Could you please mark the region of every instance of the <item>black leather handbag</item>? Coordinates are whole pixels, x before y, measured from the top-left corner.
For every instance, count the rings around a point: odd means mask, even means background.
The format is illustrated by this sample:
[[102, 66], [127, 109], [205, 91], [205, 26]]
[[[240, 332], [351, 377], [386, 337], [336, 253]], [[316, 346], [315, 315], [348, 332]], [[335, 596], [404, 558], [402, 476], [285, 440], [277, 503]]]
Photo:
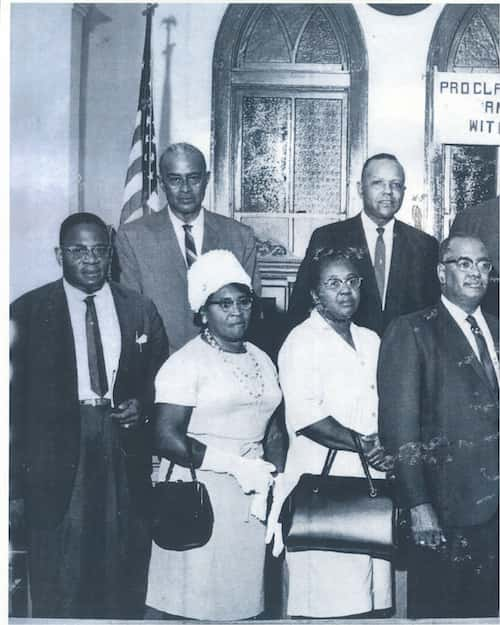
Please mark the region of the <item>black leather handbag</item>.
[[312, 550], [335, 551], [359, 554], [368, 554], [374, 557], [390, 559], [394, 556], [397, 542], [397, 509], [393, 504], [390, 494], [390, 485], [386, 479], [372, 479], [358, 436], [354, 435], [356, 446], [366, 478], [334, 476], [328, 475], [338, 450], [330, 449], [320, 475], [303, 474], [283, 505], [280, 518], [282, 525], [284, 541], [288, 551], [305, 551]]
[[157, 483], [153, 490], [153, 513], [152, 534], [154, 542], [163, 549], [180, 551], [192, 549], [205, 545], [209, 540], [212, 534], [214, 518], [212, 506], [206, 486], [202, 483], [197, 481], [194, 467], [190, 465], [192, 481], [169, 481], [175, 464], [171, 462], [164, 482]]

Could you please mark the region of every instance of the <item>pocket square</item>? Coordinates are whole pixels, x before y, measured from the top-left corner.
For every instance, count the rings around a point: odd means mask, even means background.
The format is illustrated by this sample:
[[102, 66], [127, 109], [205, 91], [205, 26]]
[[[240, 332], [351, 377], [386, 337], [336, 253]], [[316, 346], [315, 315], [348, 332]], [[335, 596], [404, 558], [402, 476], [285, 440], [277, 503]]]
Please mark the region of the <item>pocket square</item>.
[[135, 341], [139, 346], [139, 350], [142, 351], [142, 346], [148, 342], [148, 337], [145, 333], [140, 336], [139, 337], [137, 331]]

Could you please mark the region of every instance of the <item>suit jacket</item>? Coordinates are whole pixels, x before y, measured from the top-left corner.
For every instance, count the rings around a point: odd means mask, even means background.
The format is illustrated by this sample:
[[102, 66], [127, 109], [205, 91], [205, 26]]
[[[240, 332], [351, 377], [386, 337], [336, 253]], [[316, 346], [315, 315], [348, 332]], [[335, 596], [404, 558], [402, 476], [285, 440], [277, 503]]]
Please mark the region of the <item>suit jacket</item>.
[[[120, 273], [120, 282], [133, 289], [150, 297], [156, 305], [164, 323], [169, 339], [171, 351], [177, 350], [200, 331], [194, 323], [194, 317], [189, 305], [187, 295], [187, 266], [178, 242], [167, 210], [165, 209], [119, 227], [116, 237], [115, 243]], [[224, 216], [205, 211], [204, 234], [202, 252], [222, 248], [232, 251], [253, 280], [254, 288], [259, 289], [260, 285], [256, 263], [256, 242], [251, 228]]]
[[419, 310], [436, 302], [439, 296], [439, 284], [436, 272], [438, 257], [438, 244], [434, 238], [400, 221], [395, 220], [393, 235], [393, 244], [385, 307], [383, 311], [374, 271], [362, 224], [361, 213], [352, 218], [320, 227], [313, 232], [305, 257], [300, 266], [290, 302], [289, 315], [290, 323], [295, 326], [306, 318], [312, 305], [310, 293], [310, 266], [315, 253], [322, 248], [337, 248], [354, 247], [363, 250], [363, 259], [358, 263], [360, 274], [363, 278], [359, 308], [353, 320], [357, 324], [371, 329], [381, 335], [391, 320], [398, 316]]
[[[70, 499], [79, 457], [80, 431], [76, 357], [70, 315], [61, 279], [23, 295], [11, 305], [11, 318], [14, 323], [16, 337], [12, 348], [11, 413], [11, 498], [24, 498], [28, 521], [36, 527], [52, 527], [60, 521], [66, 510]], [[151, 301], [117, 284], [110, 283], [121, 332], [122, 346], [114, 388], [114, 405], [130, 398], [138, 398], [147, 415], [154, 400], [154, 375], [169, 353], [166, 337], [160, 317]], [[127, 458], [127, 474], [132, 497], [138, 506], [147, 505], [151, 484], [151, 448], [148, 438], [148, 426], [121, 431], [122, 446]], [[144, 334], [149, 338], [139, 347], [135, 339]]]
[[[442, 524], [446, 526], [469, 526], [486, 522], [498, 510], [498, 398], [492, 390], [482, 366], [462, 331], [441, 302], [437, 306], [397, 319], [388, 328], [382, 340], [378, 370], [379, 400], [379, 430], [382, 443], [396, 459], [395, 472], [400, 503], [405, 508], [424, 503], [432, 503]], [[498, 345], [498, 322], [493, 316], [485, 315], [496, 345]]]
[[450, 230], [450, 235], [459, 234], [466, 234], [480, 238], [487, 247], [494, 266], [490, 276], [488, 291], [482, 303], [482, 309], [499, 318], [499, 272], [500, 268], [499, 245], [499, 226], [500, 198], [496, 197], [481, 203], [473, 207], [468, 208], [458, 213]]

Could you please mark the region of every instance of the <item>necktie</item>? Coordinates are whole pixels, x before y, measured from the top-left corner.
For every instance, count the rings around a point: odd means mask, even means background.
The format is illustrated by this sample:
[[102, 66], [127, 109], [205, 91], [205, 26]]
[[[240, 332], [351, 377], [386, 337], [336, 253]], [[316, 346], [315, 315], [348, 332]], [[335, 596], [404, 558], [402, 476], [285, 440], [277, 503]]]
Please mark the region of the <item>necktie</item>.
[[92, 390], [98, 395], [102, 397], [107, 393], [108, 387], [103, 350], [94, 300], [94, 294], [85, 298], [86, 308], [85, 320], [86, 324], [87, 349], [89, 366], [90, 384]]
[[385, 265], [386, 261], [385, 256], [386, 256], [385, 243], [383, 237], [384, 231], [384, 227], [377, 227], [377, 232], [378, 234], [375, 247], [374, 262], [374, 267], [377, 285], [382, 303], [382, 309], [383, 307], [384, 292], [385, 282]]
[[481, 362], [485, 371], [490, 384], [497, 396], [499, 391], [498, 387], [498, 383], [494, 368], [488, 349], [486, 341], [476, 320], [472, 315], [468, 315], [466, 319], [470, 326], [476, 342]]
[[185, 232], [185, 247], [187, 266], [190, 267], [197, 258], [197, 253], [194, 239], [191, 233], [192, 225], [186, 224], [182, 226]]

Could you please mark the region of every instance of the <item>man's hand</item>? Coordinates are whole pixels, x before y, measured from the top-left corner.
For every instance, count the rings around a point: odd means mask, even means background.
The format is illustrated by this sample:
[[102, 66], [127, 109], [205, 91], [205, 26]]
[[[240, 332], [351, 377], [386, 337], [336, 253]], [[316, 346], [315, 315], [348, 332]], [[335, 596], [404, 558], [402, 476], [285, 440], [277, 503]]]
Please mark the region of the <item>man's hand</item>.
[[438, 547], [443, 543], [446, 543], [446, 539], [440, 526], [435, 512], [431, 504], [425, 503], [416, 506], [410, 509], [412, 534], [414, 542], [418, 545], [424, 547], [428, 547], [434, 549]]
[[116, 407], [112, 409], [110, 415], [122, 428], [127, 429], [136, 427], [142, 423], [142, 415], [139, 400], [133, 398], [124, 401]]
[[392, 469], [394, 464], [392, 456], [387, 455], [381, 444], [377, 432], [369, 435], [360, 435], [359, 438], [362, 450], [370, 466], [380, 471], [388, 471]]

